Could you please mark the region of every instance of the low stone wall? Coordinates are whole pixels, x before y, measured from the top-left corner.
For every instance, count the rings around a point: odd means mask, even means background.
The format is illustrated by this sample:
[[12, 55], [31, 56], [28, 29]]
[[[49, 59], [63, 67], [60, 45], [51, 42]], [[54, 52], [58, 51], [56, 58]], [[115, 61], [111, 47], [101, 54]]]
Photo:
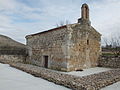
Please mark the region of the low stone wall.
[[25, 56], [21, 55], [0, 55], [0, 62], [2, 60], [6, 60], [8, 62], [25, 62], [26, 58]]
[[120, 68], [120, 56], [116, 57], [117, 56], [108, 56], [104, 55], [106, 56], [101, 56], [101, 57], [98, 63], [99, 66], [104, 67], [116, 68]]
[[104, 87], [112, 84], [118, 81], [120, 81], [120, 69], [116, 69], [105, 72], [103, 72], [96, 74], [91, 75], [82, 77], [79, 77], [71, 75], [61, 73], [57, 71], [52, 71], [54, 70], [47, 69], [40, 67], [32, 65], [26, 64], [17, 63], [14, 63], [10, 64], [11, 66], [24, 71], [33, 75], [37, 77], [40, 77], [45, 79], [49, 81], [51, 81], [57, 84], [62, 85], [66, 87], [70, 88], [74, 90], [98, 90]]
[[27, 55], [27, 50], [26, 46], [22, 47], [14, 46], [0, 46], [0, 55], [24, 55], [22, 56]]

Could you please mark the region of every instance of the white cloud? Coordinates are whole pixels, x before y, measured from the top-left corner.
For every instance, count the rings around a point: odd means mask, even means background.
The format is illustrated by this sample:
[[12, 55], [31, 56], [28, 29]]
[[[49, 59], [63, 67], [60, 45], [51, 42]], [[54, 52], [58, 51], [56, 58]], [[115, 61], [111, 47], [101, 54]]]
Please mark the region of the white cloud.
[[[23, 26], [24, 20], [25, 19], [31, 20], [29, 19], [35, 20], [36, 18], [36, 20], [40, 19], [38, 14], [34, 13], [35, 12], [39, 12], [39, 9], [37, 8], [32, 8], [28, 6], [23, 3], [18, 2], [15, 0], [0, 0], [0, 22], [1, 20], [0, 25], [0, 34], [3, 34], [11, 37], [22, 42], [26, 41], [24, 39], [24, 38], [26, 34], [30, 28], [30, 26], [27, 25], [27, 27], [24, 25]], [[17, 20], [17, 19], [21, 19], [21, 23], [16, 22], [18, 21], [14, 21], [16, 19]], [[26, 24], [30, 24], [28, 23], [30, 22], [26, 23]], [[23, 20], [23, 24], [22, 22]], [[31, 27], [32, 25], [33, 25], [32, 23]], [[29, 28], [27, 28], [28, 26]], [[22, 25], [19, 25], [20, 24]]]
[[9, 9], [14, 9], [16, 5], [14, 0], [0, 0], [0, 10], [4, 9], [5, 10], [9, 10], [7, 9], [11, 10]]
[[91, 8], [91, 20], [94, 27], [96, 27], [97, 30], [102, 34], [102, 38], [106, 38], [109, 39], [114, 36], [116, 35], [120, 35], [120, 20], [119, 22], [120, 16], [120, 11], [119, 13], [120, 9], [120, 1], [116, 0], [105, 0], [103, 1], [101, 2], [103, 3], [94, 2], [92, 3]]

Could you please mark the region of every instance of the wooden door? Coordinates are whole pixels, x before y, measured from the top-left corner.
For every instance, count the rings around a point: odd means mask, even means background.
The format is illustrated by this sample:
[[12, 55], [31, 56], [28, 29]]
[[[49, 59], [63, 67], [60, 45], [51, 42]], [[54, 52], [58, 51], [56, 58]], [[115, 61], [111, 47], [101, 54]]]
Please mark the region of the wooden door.
[[46, 68], [48, 68], [48, 56], [44, 56], [44, 63], [45, 61], [44, 66]]

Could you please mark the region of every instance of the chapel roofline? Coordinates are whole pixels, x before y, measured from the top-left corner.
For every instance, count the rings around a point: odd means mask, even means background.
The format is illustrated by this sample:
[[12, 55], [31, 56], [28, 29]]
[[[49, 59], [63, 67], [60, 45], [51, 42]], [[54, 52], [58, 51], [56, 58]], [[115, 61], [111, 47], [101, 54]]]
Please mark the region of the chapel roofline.
[[29, 35], [28, 35], [24, 38], [29, 38], [31, 36], [39, 35], [45, 33], [50, 32], [61, 29], [66, 28], [67, 28], [67, 25], [62, 26], [58, 27], [48, 30], [37, 33]]

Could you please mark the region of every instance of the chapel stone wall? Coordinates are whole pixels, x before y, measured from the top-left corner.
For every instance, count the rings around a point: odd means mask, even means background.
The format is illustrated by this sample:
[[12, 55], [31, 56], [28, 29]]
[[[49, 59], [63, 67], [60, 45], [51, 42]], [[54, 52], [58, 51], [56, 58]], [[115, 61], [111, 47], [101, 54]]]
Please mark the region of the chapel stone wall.
[[48, 56], [48, 68], [50, 68], [60, 70], [66, 71], [67, 67], [66, 56], [67, 58], [67, 32], [66, 28], [61, 28], [63, 29], [56, 30], [49, 32], [47, 32], [33, 36], [29, 36], [29, 38], [27, 38], [27, 43], [29, 50], [29, 54], [30, 60], [29, 62], [36, 65], [44, 67], [45, 63], [44, 56]]

